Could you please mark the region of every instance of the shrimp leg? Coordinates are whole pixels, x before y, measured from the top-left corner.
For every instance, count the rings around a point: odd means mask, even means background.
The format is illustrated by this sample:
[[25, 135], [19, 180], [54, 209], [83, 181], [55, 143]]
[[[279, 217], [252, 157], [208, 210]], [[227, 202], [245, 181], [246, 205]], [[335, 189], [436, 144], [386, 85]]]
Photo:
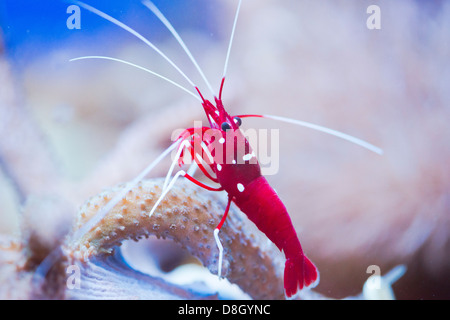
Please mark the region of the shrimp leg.
[[218, 274], [219, 280], [221, 277], [222, 266], [223, 256], [223, 247], [220, 240], [218, 235], [220, 231], [220, 230], [224, 223], [227, 217], [230, 207], [232, 201], [232, 197], [230, 196], [229, 196], [227, 205], [223, 216], [220, 222], [214, 231], [214, 236], [216, 243], [217, 246], [219, 250]]

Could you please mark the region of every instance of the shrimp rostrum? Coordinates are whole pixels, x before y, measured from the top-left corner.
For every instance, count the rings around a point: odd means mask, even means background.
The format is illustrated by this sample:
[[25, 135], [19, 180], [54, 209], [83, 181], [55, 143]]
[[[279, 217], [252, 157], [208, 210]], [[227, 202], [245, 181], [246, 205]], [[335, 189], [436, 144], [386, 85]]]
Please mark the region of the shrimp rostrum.
[[[226, 57], [224, 70], [218, 96], [214, 91], [187, 47], [179, 35], [167, 19], [151, 1], [144, 0], [143, 4], [154, 13], [173, 35], [191, 60], [203, 78], [214, 99], [210, 101], [204, 97], [198, 87], [162, 52], [152, 43], [130, 27], [101, 11], [79, 1], [73, 2], [126, 30], [157, 52], [179, 72], [195, 90], [190, 90], [161, 75], [130, 62], [116, 58], [103, 56], [85, 56], [71, 60], [94, 59], [111, 60], [133, 66], [166, 80], [190, 94], [200, 102], [205, 112], [210, 127], [197, 127], [185, 129], [168, 149], [134, 179], [74, 236], [80, 237], [102, 219], [114, 205], [160, 161], [172, 151], [177, 150], [163, 186], [162, 194], [150, 212], [151, 216], [179, 177], [184, 177], [203, 188], [212, 191], [225, 191], [228, 196], [228, 202], [223, 216], [213, 233], [219, 250], [218, 273], [221, 277], [221, 265], [223, 257], [223, 249], [218, 234], [226, 219], [232, 201], [285, 255], [284, 286], [286, 298], [291, 298], [301, 289], [318, 284], [319, 274], [317, 268], [305, 255], [285, 205], [263, 175], [255, 153], [241, 130], [242, 118], [251, 117], [267, 118], [307, 127], [333, 135], [359, 145], [381, 155], [383, 150], [362, 140], [335, 130], [299, 120], [270, 115], [231, 115], [226, 111], [221, 98], [232, 44], [242, 0], [238, 3]], [[187, 158], [193, 160], [206, 179], [219, 185], [218, 187], [212, 187], [194, 178], [189, 171], [179, 170], [172, 178], [172, 173], [176, 165], [182, 166]]]

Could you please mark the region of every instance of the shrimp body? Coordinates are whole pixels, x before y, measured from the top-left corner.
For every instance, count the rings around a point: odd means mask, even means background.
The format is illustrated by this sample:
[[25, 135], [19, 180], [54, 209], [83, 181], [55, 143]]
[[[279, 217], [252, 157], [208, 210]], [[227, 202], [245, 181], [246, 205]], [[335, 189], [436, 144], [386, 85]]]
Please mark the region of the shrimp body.
[[216, 109], [207, 99], [202, 103], [213, 132], [214, 140], [206, 135], [202, 139], [208, 146], [214, 161], [210, 165], [217, 177], [217, 181], [228, 194], [229, 200], [234, 202], [247, 216], [279, 249], [285, 253], [286, 261], [284, 275], [284, 285], [286, 296], [291, 297], [300, 289], [314, 284], [318, 278], [318, 270], [304, 254], [286, 207], [261, 172], [260, 166], [249, 142], [239, 128], [240, 119], [229, 115], [225, 110], [221, 100], [216, 98]]

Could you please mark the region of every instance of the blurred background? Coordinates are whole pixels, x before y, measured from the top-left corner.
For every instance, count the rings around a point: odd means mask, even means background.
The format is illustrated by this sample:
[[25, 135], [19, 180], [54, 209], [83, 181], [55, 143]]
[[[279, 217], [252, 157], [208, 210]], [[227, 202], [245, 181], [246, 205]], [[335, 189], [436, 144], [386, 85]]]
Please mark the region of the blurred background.
[[[260, 113], [291, 117], [331, 127], [366, 140], [384, 149], [384, 156], [379, 156], [341, 140], [307, 129], [263, 119], [245, 119], [244, 128], [280, 129], [280, 168], [278, 174], [267, 177], [288, 208], [305, 251], [320, 269], [321, 281], [316, 290], [329, 297], [340, 298], [358, 294], [368, 276], [367, 266], [378, 265], [383, 275], [399, 263], [407, 266], [407, 272], [393, 287], [398, 299], [450, 299], [450, 117], [448, 84], [450, 80], [450, 3], [443, 1], [352, 1], [244, 0], [238, 24], [223, 95], [224, 104], [231, 114]], [[18, 235], [21, 229], [21, 211], [29, 196], [50, 196], [66, 199], [76, 209], [89, 197], [108, 187], [131, 179], [169, 145], [173, 130], [192, 126], [194, 120], [206, 120], [197, 101], [176, 87], [142, 71], [113, 61], [89, 60], [69, 62], [72, 58], [90, 55], [103, 55], [127, 60], [162, 74], [190, 88], [188, 83], [163, 59], [135, 37], [109, 22], [81, 8], [81, 29], [68, 29], [66, 23], [71, 14], [65, 12], [71, 3], [47, 0], [38, 2], [5, 0], [0, 3], [0, 230], [1, 234]], [[154, 0], [156, 4], [178, 30], [214, 87], [218, 92], [237, 0]], [[89, 0], [89, 4], [128, 24], [157, 45], [208, 95], [208, 91], [194, 67], [168, 31], [139, 1]], [[369, 30], [366, 24], [369, 14], [365, 11], [373, 3], [381, 8], [381, 30]], [[151, 176], [163, 176], [170, 164], [167, 160]]]

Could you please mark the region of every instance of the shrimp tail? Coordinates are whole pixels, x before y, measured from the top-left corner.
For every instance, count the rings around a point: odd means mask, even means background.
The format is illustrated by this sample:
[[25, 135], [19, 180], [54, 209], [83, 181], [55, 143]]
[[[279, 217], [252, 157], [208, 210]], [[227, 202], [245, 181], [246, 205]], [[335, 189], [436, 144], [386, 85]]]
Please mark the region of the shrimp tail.
[[319, 275], [317, 269], [313, 263], [304, 255], [300, 255], [295, 257], [287, 258], [285, 265], [284, 276], [284, 283], [285, 293], [287, 298], [292, 298], [297, 292], [305, 287], [313, 287], [318, 284]]
[[297, 292], [305, 287], [313, 287], [319, 283], [319, 274], [316, 267], [306, 256], [303, 251], [296, 232], [286, 208], [277, 194], [264, 177], [261, 176], [248, 184], [247, 183], [243, 192], [233, 194], [233, 200], [237, 205], [273, 243], [277, 246], [279, 250], [284, 252], [286, 259], [284, 274], [284, 283], [285, 293], [287, 298], [292, 298]]

